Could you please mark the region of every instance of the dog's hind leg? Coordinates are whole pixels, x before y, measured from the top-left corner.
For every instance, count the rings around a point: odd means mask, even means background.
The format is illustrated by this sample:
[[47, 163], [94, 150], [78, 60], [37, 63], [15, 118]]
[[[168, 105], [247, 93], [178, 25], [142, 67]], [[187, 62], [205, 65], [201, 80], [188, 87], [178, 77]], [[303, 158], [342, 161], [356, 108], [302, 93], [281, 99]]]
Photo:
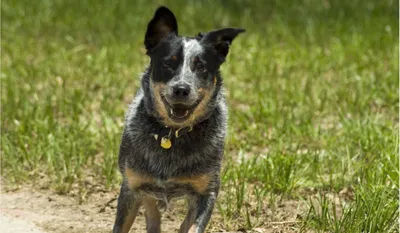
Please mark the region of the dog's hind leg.
[[157, 201], [157, 200], [151, 197], [148, 197], [144, 198], [143, 203], [145, 210], [145, 215], [147, 232], [150, 233], [160, 233], [161, 231], [161, 215], [158, 208]]
[[127, 185], [125, 181], [124, 181], [121, 187], [119, 198], [118, 196], [117, 213], [116, 218], [113, 230], [113, 233], [128, 233], [135, 219], [141, 204], [141, 201], [137, 199]]

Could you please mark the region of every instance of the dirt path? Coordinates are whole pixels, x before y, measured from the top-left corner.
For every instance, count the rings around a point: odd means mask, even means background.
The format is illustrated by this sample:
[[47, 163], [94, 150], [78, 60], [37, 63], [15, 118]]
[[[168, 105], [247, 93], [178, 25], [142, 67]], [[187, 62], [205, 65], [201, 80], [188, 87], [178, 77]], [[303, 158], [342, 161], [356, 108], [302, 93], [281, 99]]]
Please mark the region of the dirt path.
[[0, 213], [0, 220], [2, 231], [4, 233], [18, 233], [22, 232], [37, 233], [45, 233], [35, 225], [31, 223], [15, 217], [9, 216], [5, 213], [1, 212], [3, 213]]
[[[38, 233], [101, 233], [105, 232], [110, 233], [112, 229], [113, 223], [115, 217], [117, 192], [107, 192], [101, 191], [88, 195], [85, 202], [79, 203], [78, 199], [67, 195], [57, 195], [50, 191], [46, 190], [35, 191], [31, 189], [24, 189], [13, 192], [2, 192], [0, 212], [1, 220], [1, 229], [8, 233], [23, 233], [27, 232]], [[184, 213], [183, 209], [179, 210], [178, 206], [184, 205], [183, 201], [176, 203], [175, 207], [163, 214], [162, 233], [178, 232], [179, 227]], [[141, 210], [130, 232], [141, 233], [145, 233], [145, 221]]]
[[[79, 203], [78, 198], [67, 195], [59, 195], [47, 190], [43, 190], [35, 191], [29, 188], [11, 192], [1, 192], [1, 199], [0, 215], [1, 225], [1, 232], [10, 233], [68, 233], [110, 233], [113, 225], [115, 214], [117, 192], [110, 192], [100, 191], [87, 195], [86, 199], [83, 203]], [[182, 200], [173, 204], [171, 210], [163, 213], [162, 233], [178, 232], [180, 224], [184, 217], [184, 201]], [[266, 228], [256, 229], [251, 232], [264, 233], [280, 233], [285, 232], [289, 233], [297, 232], [289, 227], [284, 225], [271, 225]], [[145, 232], [145, 221], [141, 210], [130, 232], [140, 233]], [[215, 229], [209, 229], [208, 232], [221, 232]], [[218, 218], [218, 213], [213, 214]]]
[[[1, 199], [2, 203], [1, 208], [1, 212], [10, 218], [17, 219], [17, 218], [28, 223], [34, 223], [46, 232], [110, 232], [111, 222], [111, 210], [100, 212], [101, 207], [91, 202], [86, 203], [81, 205], [77, 205], [77, 201], [71, 197], [58, 195], [45, 191], [20, 190], [16, 192], [1, 193]], [[101, 198], [107, 199], [109, 195], [106, 195]]]
[[[13, 233], [24, 232], [31, 232], [35, 233], [46, 232], [62, 233], [65, 232], [74, 233], [111, 232], [113, 222], [114, 218], [116, 201], [113, 201], [117, 193], [101, 192], [91, 195], [86, 202], [79, 204], [77, 200], [72, 197], [68, 196], [54, 194], [48, 191], [19, 190], [16, 192], [1, 193], [1, 211], [2, 229], [7, 229], [7, 232]], [[142, 212], [133, 227], [133, 232], [144, 232], [145, 227]], [[167, 225], [166, 232], [175, 231]]]

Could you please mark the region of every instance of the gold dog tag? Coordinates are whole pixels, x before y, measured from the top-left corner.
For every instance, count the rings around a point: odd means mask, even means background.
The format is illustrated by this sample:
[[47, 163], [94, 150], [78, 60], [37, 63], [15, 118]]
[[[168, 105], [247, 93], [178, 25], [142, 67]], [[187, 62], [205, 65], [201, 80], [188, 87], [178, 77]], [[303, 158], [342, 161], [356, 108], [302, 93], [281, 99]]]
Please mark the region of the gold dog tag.
[[167, 149], [168, 149], [172, 146], [171, 141], [169, 138], [165, 137], [164, 136], [161, 140], [161, 144], [160, 144], [162, 148]]

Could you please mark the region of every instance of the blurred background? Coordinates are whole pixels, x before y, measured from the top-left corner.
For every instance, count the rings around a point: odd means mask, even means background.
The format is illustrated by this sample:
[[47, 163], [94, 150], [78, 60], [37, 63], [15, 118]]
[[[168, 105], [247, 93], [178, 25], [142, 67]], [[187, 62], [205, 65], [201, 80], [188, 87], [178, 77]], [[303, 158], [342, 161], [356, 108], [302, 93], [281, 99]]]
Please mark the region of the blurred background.
[[146, 26], [160, 4], [168, 7], [176, 14], [180, 34], [188, 36], [222, 27], [241, 27], [247, 30], [233, 42], [227, 61], [221, 68], [225, 83], [230, 110], [229, 133], [227, 140], [222, 180], [223, 186], [214, 217], [210, 226], [211, 231], [296, 232], [398, 232], [398, 190], [399, 173], [398, 150], [398, 64], [399, 6], [397, 1], [356, 0], [352, 1], [328, 0], [214, 0], [187, 1], [103, 0], [43, 0], [39, 1], [5, 0], [1, 4], [1, 125], [1, 172], [4, 188], [16, 192], [23, 186], [30, 186], [74, 197], [81, 203], [88, 199], [93, 186], [101, 186], [105, 192], [115, 192], [121, 180], [117, 167], [117, 159], [125, 112], [138, 87], [141, 73], [149, 62], [143, 43]]

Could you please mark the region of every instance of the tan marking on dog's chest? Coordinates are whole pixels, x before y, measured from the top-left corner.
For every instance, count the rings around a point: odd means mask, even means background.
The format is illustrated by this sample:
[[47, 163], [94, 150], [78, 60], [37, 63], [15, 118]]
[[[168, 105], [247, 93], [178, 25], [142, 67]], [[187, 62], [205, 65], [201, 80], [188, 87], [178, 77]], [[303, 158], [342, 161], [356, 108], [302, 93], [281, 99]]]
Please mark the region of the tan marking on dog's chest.
[[135, 172], [128, 168], [126, 168], [125, 171], [125, 176], [128, 182], [128, 184], [129, 188], [134, 189], [138, 187], [143, 184], [148, 183], [153, 183], [154, 181], [154, 179], [145, 175]]
[[187, 184], [191, 185], [196, 192], [200, 193], [204, 193], [207, 189], [210, 182], [211, 178], [208, 174], [203, 174], [201, 175], [194, 176], [180, 177], [176, 177], [168, 179], [168, 182], [171, 182], [183, 184]]

